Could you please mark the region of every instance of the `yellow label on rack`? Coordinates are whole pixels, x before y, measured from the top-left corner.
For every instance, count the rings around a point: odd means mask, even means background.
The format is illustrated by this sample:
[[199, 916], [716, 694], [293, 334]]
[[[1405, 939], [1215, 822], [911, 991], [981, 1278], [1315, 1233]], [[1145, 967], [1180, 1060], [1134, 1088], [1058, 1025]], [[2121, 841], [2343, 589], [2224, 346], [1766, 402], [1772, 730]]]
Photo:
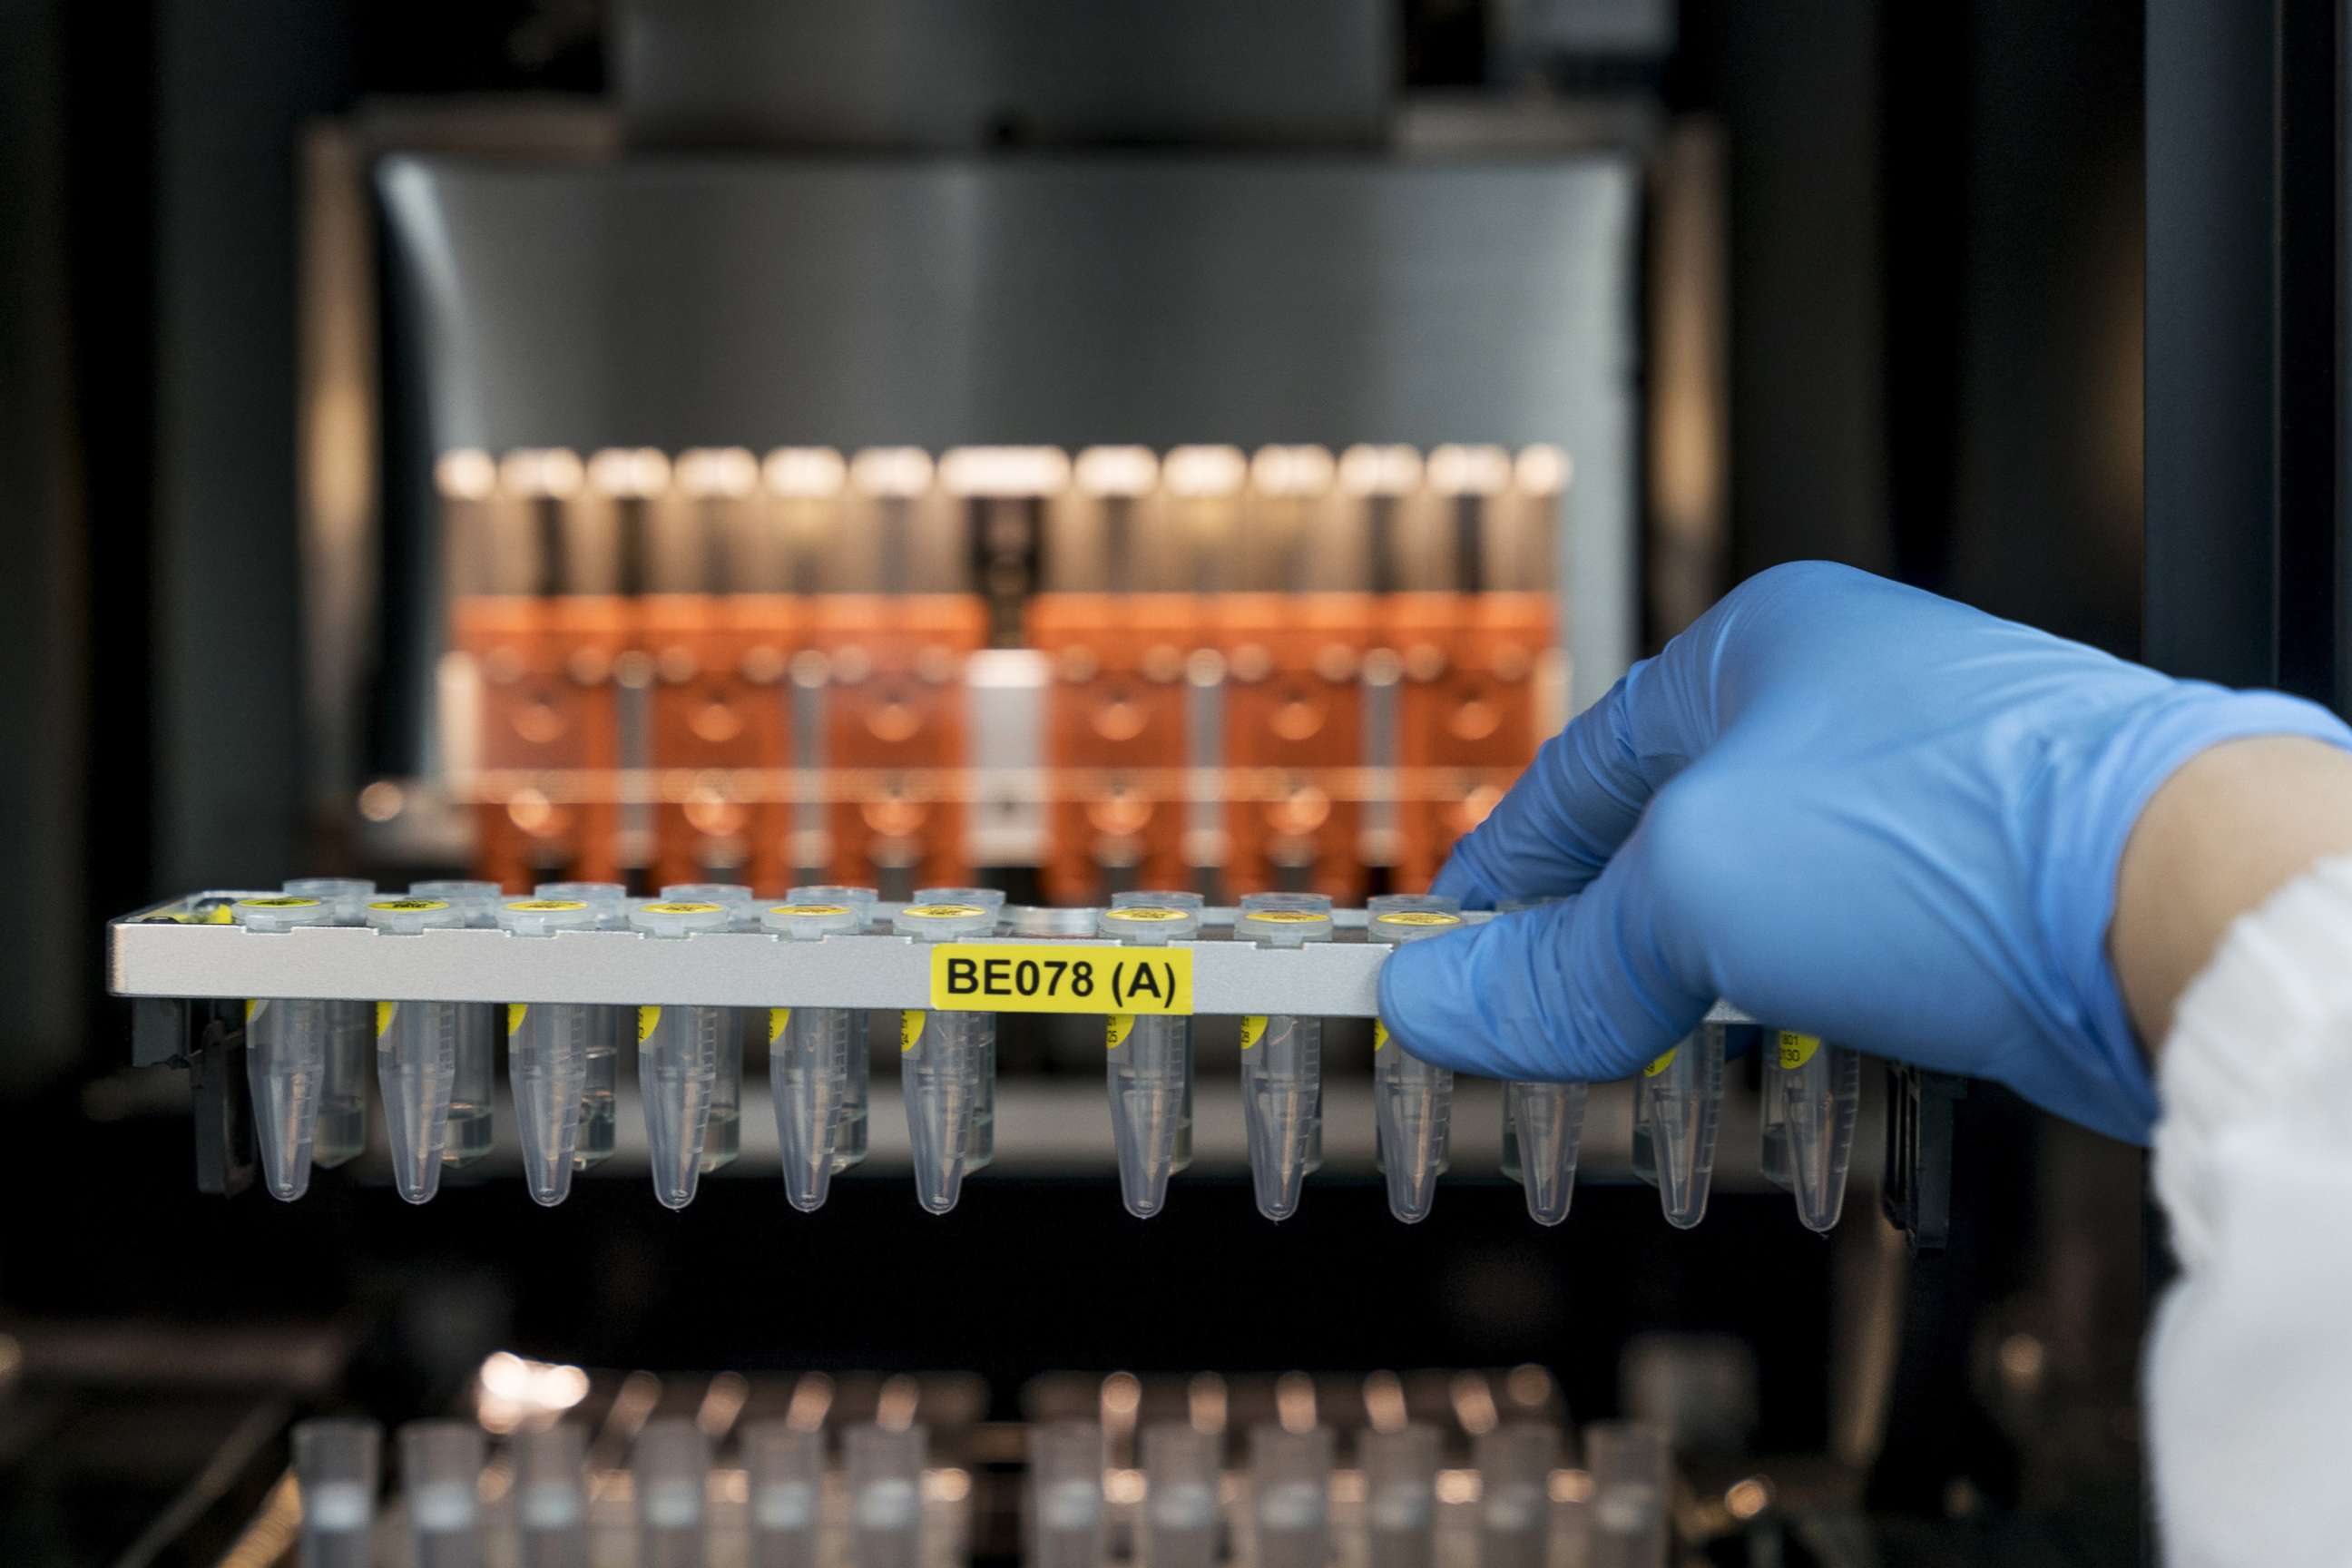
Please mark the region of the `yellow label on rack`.
[[636, 1009], [636, 1039], [642, 1047], [657, 1027], [662, 1010], [659, 1005], [644, 1005]]
[[1822, 1044], [1819, 1037], [1790, 1031], [1777, 1031], [1778, 1064], [1780, 1068], [1792, 1071], [1802, 1068], [1811, 1059]]
[[791, 1008], [778, 1006], [768, 1009], [768, 1041], [772, 1046], [782, 1038], [788, 1027], [791, 1016]]
[[387, 1032], [396, 1013], [399, 1004], [387, 1001], [377, 1001], [374, 1011], [376, 1034], [380, 1037]]
[[1116, 1049], [1129, 1037], [1135, 1026], [1135, 1014], [1112, 1014], [1107, 1017], [1105, 1037], [1107, 1049]]
[[900, 1037], [902, 1054], [912, 1051], [919, 1041], [924, 1025], [925, 1014], [919, 1010], [904, 1010], [901, 1016]]
[[1116, 948], [1097, 945], [1023, 943], [942, 943], [930, 949], [930, 1002], [938, 1010], [1055, 1014], [1139, 1014], [1187, 1016], [1192, 1012], [1193, 953], [1188, 947]]
[[519, 1033], [528, 1010], [528, 1004], [509, 1004], [507, 1010], [507, 1032], [510, 1037]]
[[1645, 1078], [1654, 1078], [1665, 1072], [1675, 1060], [1679, 1049], [1678, 1046], [1669, 1049], [1648, 1064], [1643, 1070], [1642, 1076]]
[[1246, 1050], [1253, 1048], [1264, 1037], [1268, 1021], [1266, 1015], [1244, 1016], [1240, 1024], [1240, 1049]]
[[1385, 1047], [1390, 1040], [1390, 1033], [1384, 1020], [1376, 1017], [1373, 1022], [1372, 1035], [1375, 1052]]

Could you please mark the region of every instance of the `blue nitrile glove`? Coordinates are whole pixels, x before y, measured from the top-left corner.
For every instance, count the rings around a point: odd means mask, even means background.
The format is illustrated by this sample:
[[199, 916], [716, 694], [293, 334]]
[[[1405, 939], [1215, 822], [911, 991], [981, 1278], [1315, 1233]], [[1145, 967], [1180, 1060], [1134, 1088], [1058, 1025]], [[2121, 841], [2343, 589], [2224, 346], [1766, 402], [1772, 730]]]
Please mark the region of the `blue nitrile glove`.
[[2352, 731], [2319, 707], [2284, 696], [2182, 681], [1851, 568], [1805, 562], [1765, 572], [1727, 596], [1553, 739], [1483, 826], [1461, 843], [1433, 887], [1477, 909], [1507, 897], [1572, 894], [1567, 900], [1396, 951], [1380, 978], [1382, 1016], [1415, 1055], [1469, 1072], [1515, 1079], [1611, 1079], [1629, 1075], [1690, 1031], [1718, 995], [1762, 1020], [1933, 1068], [1998, 1079], [2049, 1110], [2120, 1139], [2147, 1140], [2158, 1105], [2105, 948], [2123, 844], [2148, 798], [2179, 764], [2218, 742], [2260, 734], [2298, 734], [2352, 748]]

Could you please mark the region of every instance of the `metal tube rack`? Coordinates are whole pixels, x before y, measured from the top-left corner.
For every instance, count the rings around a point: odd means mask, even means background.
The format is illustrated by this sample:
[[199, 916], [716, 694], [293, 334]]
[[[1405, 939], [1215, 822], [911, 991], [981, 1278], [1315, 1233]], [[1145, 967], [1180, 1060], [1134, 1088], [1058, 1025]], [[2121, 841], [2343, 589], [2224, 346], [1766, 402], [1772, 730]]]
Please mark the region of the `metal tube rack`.
[[[794, 942], [757, 932], [711, 932], [663, 941], [626, 931], [581, 931], [528, 939], [492, 930], [461, 929], [394, 935], [362, 928], [318, 926], [275, 933], [189, 921], [189, 910], [242, 894], [209, 891], [162, 903], [109, 922], [109, 984], [117, 996], [179, 999], [211, 997], [616, 1005], [796, 1005], [867, 1009], [922, 1009], [931, 1006], [929, 955], [919, 944], [893, 935], [859, 934]], [[1219, 937], [1185, 944], [1193, 953], [1192, 1012], [1199, 1015], [1286, 1014], [1370, 1018], [1378, 1012], [1378, 971], [1390, 948], [1347, 939], [1284, 951]], [[1118, 950], [1118, 944], [1090, 938], [1002, 934], [978, 940], [1012, 946], [1044, 942]], [[1234, 910], [1211, 908], [1203, 925], [1229, 932]], [[1737, 1024], [1753, 1020], [1718, 1002], [1708, 1021]], [[1337, 911], [1341, 930], [1361, 931], [1364, 910]], [[898, 905], [878, 904], [875, 918], [886, 922]]]

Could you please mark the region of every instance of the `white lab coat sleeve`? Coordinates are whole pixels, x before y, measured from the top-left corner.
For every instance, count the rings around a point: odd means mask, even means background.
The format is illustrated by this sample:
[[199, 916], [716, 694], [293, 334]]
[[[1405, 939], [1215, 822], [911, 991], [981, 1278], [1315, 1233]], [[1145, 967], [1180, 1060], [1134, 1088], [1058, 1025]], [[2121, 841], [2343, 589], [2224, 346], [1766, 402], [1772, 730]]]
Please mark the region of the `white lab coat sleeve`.
[[2147, 1403], [2155, 1488], [2168, 1568], [2294, 1568], [2352, 1563], [2352, 857], [2324, 862], [2238, 921], [2182, 999], [2159, 1066], [2162, 1116], [2155, 1134], [2155, 1182], [2181, 1271], [2159, 1305], [2147, 1354]]

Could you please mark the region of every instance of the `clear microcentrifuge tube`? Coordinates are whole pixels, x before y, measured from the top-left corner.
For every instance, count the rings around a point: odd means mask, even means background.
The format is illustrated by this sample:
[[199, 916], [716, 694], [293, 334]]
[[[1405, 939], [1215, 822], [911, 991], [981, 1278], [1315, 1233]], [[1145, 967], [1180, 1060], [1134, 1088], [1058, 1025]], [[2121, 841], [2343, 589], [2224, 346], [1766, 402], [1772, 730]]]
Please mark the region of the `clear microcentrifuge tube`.
[[[991, 1073], [995, 1015], [936, 1009], [903, 1012], [900, 1028], [900, 1068], [919, 1202], [929, 1213], [946, 1214], [957, 1204], [973, 1145], [972, 1124], [983, 1079]], [[894, 919], [895, 932], [922, 943], [985, 938], [995, 930], [996, 913], [976, 904], [913, 904], [901, 909]]]
[[[1139, 1218], [1155, 1215], [1165, 1206], [1169, 1179], [1176, 1169], [1180, 1130], [1184, 1119], [1192, 1073], [1187, 1017], [1181, 1015], [1136, 1013], [1109, 1015], [1105, 1023], [1107, 1078], [1118, 1173], [1125, 1207]], [[1106, 909], [1100, 918], [1099, 935], [1131, 945], [1158, 946], [1193, 940], [1199, 930], [1199, 913], [1181, 908], [1129, 904]]]
[[[593, 1168], [611, 1157], [617, 1143], [617, 1110], [621, 1049], [625, 1032], [634, 1029], [635, 1008], [616, 1005], [597, 1005], [591, 1008], [591, 1023], [575, 1164], [580, 1171]], [[599, 927], [607, 930], [627, 930], [626, 889], [617, 882], [544, 882], [534, 888], [534, 897], [544, 900], [576, 900], [589, 903], [597, 912]]]
[[1431, 1568], [1434, 1561], [1436, 1503], [1435, 1488], [1440, 1452], [1440, 1434], [1434, 1426], [1416, 1422], [1391, 1431], [1365, 1431], [1358, 1441], [1365, 1484], [1365, 1513], [1369, 1549], [1367, 1568]]
[[[576, 1003], [541, 1002], [508, 1005], [509, 1070], [527, 1183], [534, 1201], [543, 1205], [560, 1205], [569, 1194], [575, 1167], [591, 1037], [598, 1022], [593, 1006]], [[500, 929], [520, 939], [552, 938], [558, 931], [595, 929], [600, 914], [585, 900], [536, 899], [505, 903], [496, 915]]]
[[[1420, 1060], [1390, 1037], [1384, 1021], [1374, 1021], [1375, 1092], [1378, 1140], [1392, 1215], [1404, 1223], [1417, 1223], [1430, 1213], [1437, 1177], [1447, 1168], [1454, 1079], [1452, 1071]], [[1377, 909], [1367, 924], [1369, 941], [1396, 944], [1423, 940], [1462, 929], [1465, 923], [1449, 900], [1424, 900], [1412, 906]]]
[[[855, 1059], [863, 1054], [850, 1009], [796, 1005], [770, 1007], [766, 1012], [772, 1097], [788, 1199], [796, 1209], [812, 1213], [825, 1202], [834, 1173], [841, 1168], [840, 1147], [853, 1114], [862, 1122], [866, 1108], [856, 1100]], [[854, 934], [863, 927], [862, 910], [847, 903], [795, 902], [768, 908], [761, 916], [764, 929], [788, 942], [820, 942], [827, 936]]]
[[[835, 1173], [863, 1163], [868, 1155], [870, 1131], [870, 1068], [869, 1027], [870, 1015], [864, 1009], [850, 1011], [851, 1041], [850, 1049], [851, 1082], [843, 1125], [835, 1149]], [[857, 911], [859, 932], [867, 929], [878, 894], [875, 888], [846, 885], [803, 885], [788, 890], [787, 903], [847, 904]], [[992, 1129], [994, 1078], [992, 1070], [987, 1076]]]
[[[734, 1026], [722, 1034], [714, 1079], [709, 1120], [700, 1160], [700, 1171], [707, 1174], [732, 1163], [740, 1156], [742, 1079], [747, 1042], [767, 1025], [767, 1010], [763, 1008], [732, 1009]], [[659, 896], [666, 902], [716, 902], [729, 910], [730, 931], [755, 931], [760, 929], [756, 901], [750, 887], [730, 882], [665, 885]]]
[[[320, 1092], [312, 1163], [321, 1169], [340, 1166], [364, 1151], [367, 1134], [367, 1087], [372, 1063], [373, 1018], [370, 1002], [339, 999], [326, 1002], [327, 1044], [325, 1070]], [[376, 894], [373, 880], [344, 878], [313, 878], [290, 879], [281, 886], [286, 894], [320, 898], [334, 908], [338, 925], [363, 925], [365, 906]]]
[[1213, 1568], [1218, 1560], [1221, 1470], [1221, 1434], [1202, 1430], [1185, 1421], [1150, 1424], [1142, 1433], [1141, 1450], [1146, 1483], [1141, 1533], [1142, 1561], [1150, 1568]]
[[1545, 1568], [1549, 1539], [1549, 1479], [1559, 1456], [1559, 1433], [1549, 1425], [1538, 1422], [1509, 1422], [1478, 1434], [1474, 1442], [1474, 1462], [1480, 1475], [1477, 1533], [1479, 1568]]
[[[666, 1207], [680, 1210], [692, 1202], [698, 1189], [724, 1037], [740, 1027], [734, 1009], [689, 1004], [644, 1005], [637, 1009], [640, 1088], [656, 1195]], [[728, 931], [732, 919], [725, 905], [706, 901], [653, 902], [631, 910], [631, 927], [655, 940], [685, 940], [697, 933]]]
[[1515, 1135], [1519, 1174], [1530, 1216], [1541, 1225], [1555, 1226], [1566, 1219], [1572, 1199], [1589, 1093], [1588, 1084], [1512, 1081], [1505, 1087], [1507, 1127]]
[[639, 1568], [704, 1568], [707, 1532], [706, 1513], [711, 1456], [709, 1438], [691, 1417], [666, 1417], [647, 1422], [635, 1439], [632, 1458], [632, 1481], [639, 1524]]
[[[498, 1023], [496, 1005], [467, 1003], [457, 1006], [457, 1037], [444, 1162], [459, 1169], [475, 1163], [490, 1154], [494, 1142], [495, 1049]], [[482, 880], [443, 879], [412, 884], [407, 898], [446, 900], [460, 911], [467, 926], [486, 929], [496, 926], [496, 910], [505, 895], [498, 883]]]
[[472, 1423], [454, 1420], [420, 1420], [403, 1425], [398, 1433], [402, 1472], [416, 1568], [482, 1568], [484, 1542], [479, 1503], [479, 1488], [486, 1447], [483, 1431]]
[[[437, 1193], [444, 1160], [459, 1035], [460, 1005], [444, 1001], [378, 1001], [374, 1012], [378, 1079], [396, 1189], [406, 1201], [422, 1205]], [[404, 935], [464, 926], [465, 917], [445, 899], [402, 898], [371, 902], [365, 915], [368, 925], [378, 932]]]
[[1773, 1047], [1764, 1065], [1767, 1083], [1778, 1080], [1784, 1124], [1787, 1164], [1801, 1224], [1823, 1234], [1835, 1226], [1843, 1208], [1859, 1102], [1860, 1060], [1857, 1051], [1784, 1029], [1772, 1034]]
[[1253, 1426], [1250, 1436], [1251, 1508], [1256, 1568], [1322, 1568], [1328, 1553], [1328, 1505], [1333, 1451], [1333, 1431], [1324, 1426], [1296, 1433], [1273, 1425]]
[[575, 1422], [520, 1429], [513, 1437], [513, 1511], [520, 1542], [521, 1568], [591, 1568], [589, 1503], [585, 1480], [586, 1430]]
[[919, 1424], [898, 1429], [866, 1423], [847, 1428], [844, 1439], [848, 1505], [851, 1568], [917, 1568], [921, 1560], [923, 1514], [922, 1488], [927, 1443], [926, 1429]]
[[1602, 1423], [1587, 1429], [1586, 1452], [1593, 1490], [1588, 1512], [1588, 1568], [1665, 1568], [1671, 1542], [1671, 1453], [1663, 1429], [1637, 1423]]
[[748, 1477], [752, 1568], [815, 1568], [824, 1458], [824, 1433], [781, 1420], [752, 1422], [743, 1432], [743, 1448]]
[[[964, 1169], [967, 1175], [992, 1163], [997, 1106], [997, 1018], [988, 1014], [980, 1041], [984, 1058], [978, 1080], [979, 1088], [971, 1116]], [[916, 889], [911, 902], [917, 905], [971, 905], [987, 910], [995, 921], [992, 930], [1002, 932], [1005, 926], [1006, 894], [996, 889], [965, 887]]]
[[[1241, 1067], [1248, 1152], [1256, 1206], [1262, 1214], [1276, 1222], [1292, 1216], [1300, 1205], [1304, 1178], [1320, 1164], [1323, 1019], [1297, 1015], [1244, 1016], [1240, 1024]], [[1293, 900], [1255, 895], [1244, 899], [1235, 926], [1235, 936], [1264, 947], [1292, 949], [1333, 939], [1334, 922], [1327, 902], [1319, 908]]]
[[300, 1561], [303, 1568], [373, 1568], [373, 1527], [380, 1475], [381, 1430], [372, 1420], [325, 1418], [299, 1422], [292, 1430], [293, 1456], [301, 1507]]
[[[247, 1000], [244, 1007], [248, 1084], [253, 1109], [253, 1126], [269, 1192], [279, 1200], [291, 1201], [306, 1193], [312, 1167], [315, 1135], [329, 1047], [329, 1003], [319, 1000], [267, 998]], [[233, 909], [236, 921], [251, 931], [278, 933], [300, 927], [332, 925], [338, 915], [334, 906], [317, 897], [284, 895], [237, 900]]]
[[[1195, 1061], [1192, 1017], [1185, 1015], [1176, 1021], [1188, 1067], [1185, 1078], [1185, 1092], [1178, 1127], [1172, 1173], [1180, 1174], [1190, 1169], [1193, 1162], [1195, 1076], [1189, 1066]], [[1131, 889], [1112, 894], [1109, 908], [1152, 906], [1185, 910], [1203, 918], [1206, 906], [1203, 896], [1196, 892], [1173, 889]]]
[[[1571, 1204], [1589, 1095], [1588, 1084], [1516, 1080], [1506, 1083], [1503, 1099], [1502, 1169], [1505, 1175], [1522, 1184], [1529, 1215], [1541, 1225], [1555, 1226], [1565, 1220]], [[1550, 898], [1501, 900], [1496, 907], [1499, 913], [1516, 913], [1559, 901]]]
[[1032, 1427], [1029, 1436], [1027, 1506], [1028, 1568], [1097, 1568], [1104, 1547], [1104, 1439], [1101, 1426], [1087, 1421], [1056, 1421]]
[[1654, 1179], [1659, 1190], [1662, 1209], [1668, 1222], [1678, 1228], [1694, 1227], [1704, 1216], [1711, 1187], [1723, 1089], [1725, 1049], [1724, 1026], [1708, 1022], [1645, 1067], [1633, 1088], [1637, 1164], [1646, 1140], [1651, 1167], [1644, 1179]]

